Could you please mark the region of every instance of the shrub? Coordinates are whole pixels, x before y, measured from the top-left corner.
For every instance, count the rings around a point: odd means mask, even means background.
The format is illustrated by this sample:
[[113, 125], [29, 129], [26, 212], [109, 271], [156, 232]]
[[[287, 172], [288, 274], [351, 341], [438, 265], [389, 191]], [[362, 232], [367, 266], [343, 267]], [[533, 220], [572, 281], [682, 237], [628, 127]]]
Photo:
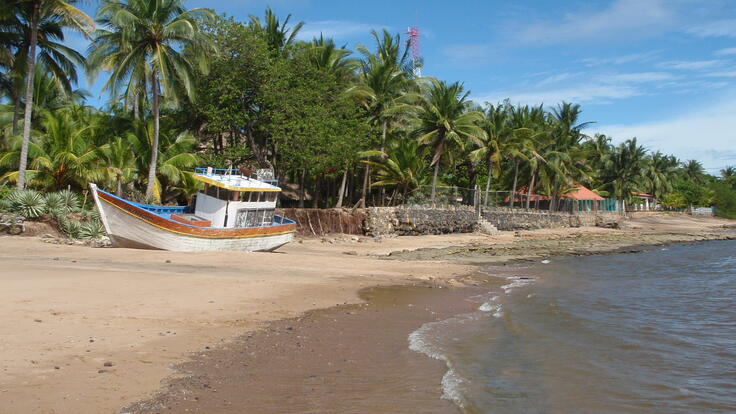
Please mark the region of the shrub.
[[80, 203], [79, 196], [75, 193], [69, 190], [63, 190], [58, 192], [63, 201], [65, 212], [75, 212], [79, 211], [81, 205]]
[[57, 217], [63, 215], [66, 211], [64, 199], [60, 193], [47, 193], [44, 198], [46, 206], [46, 212], [52, 216]]
[[82, 225], [79, 221], [73, 220], [68, 219], [62, 216], [58, 220], [60, 230], [66, 237], [74, 239], [79, 238]]
[[78, 237], [82, 239], [96, 239], [106, 235], [106, 233], [103, 224], [98, 220], [91, 220], [81, 225], [78, 233]]
[[46, 213], [46, 200], [41, 194], [34, 190], [27, 189], [25, 190], [17, 190], [10, 193], [7, 198], [10, 205], [10, 211], [26, 218], [36, 218]]

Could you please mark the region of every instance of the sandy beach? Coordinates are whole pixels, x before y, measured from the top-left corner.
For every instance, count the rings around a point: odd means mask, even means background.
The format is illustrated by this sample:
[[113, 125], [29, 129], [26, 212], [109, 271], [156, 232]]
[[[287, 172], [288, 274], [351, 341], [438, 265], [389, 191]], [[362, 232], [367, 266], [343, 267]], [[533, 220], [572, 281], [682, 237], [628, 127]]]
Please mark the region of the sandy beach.
[[[494, 236], [467, 234], [387, 238], [378, 242], [366, 237], [340, 236], [300, 240], [272, 253], [191, 253], [83, 247], [45, 243], [36, 238], [0, 237], [0, 361], [0, 413], [113, 413], [130, 404], [155, 396], [164, 380], [183, 376], [171, 367], [211, 351], [218, 352], [246, 333], [273, 329], [273, 321], [297, 317], [310, 310], [362, 303], [359, 291], [378, 286], [408, 285], [458, 287], [476, 284], [473, 272], [478, 261], [504, 263], [515, 260], [536, 260], [542, 257], [624, 251], [635, 246], [736, 237], [734, 232], [724, 232], [724, 226], [733, 226], [733, 221], [685, 216], [648, 214], [632, 218], [623, 229], [581, 228], [509, 232]], [[410, 330], [409, 323], [397, 329], [397, 337], [405, 337], [404, 329]], [[415, 324], [429, 317], [425, 315], [410, 323]], [[290, 389], [297, 396], [299, 387]]]

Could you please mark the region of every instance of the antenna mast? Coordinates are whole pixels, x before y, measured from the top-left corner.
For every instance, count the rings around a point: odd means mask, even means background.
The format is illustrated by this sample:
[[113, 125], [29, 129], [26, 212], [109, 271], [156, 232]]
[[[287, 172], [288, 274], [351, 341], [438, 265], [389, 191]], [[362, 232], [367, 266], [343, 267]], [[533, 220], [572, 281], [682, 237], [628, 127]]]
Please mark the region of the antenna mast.
[[407, 33], [406, 33], [409, 37], [409, 41], [411, 46], [412, 56], [413, 73], [415, 77], [421, 77], [421, 68], [422, 64], [420, 52], [420, 44], [419, 40], [420, 34], [418, 26], [412, 26], [407, 29]]

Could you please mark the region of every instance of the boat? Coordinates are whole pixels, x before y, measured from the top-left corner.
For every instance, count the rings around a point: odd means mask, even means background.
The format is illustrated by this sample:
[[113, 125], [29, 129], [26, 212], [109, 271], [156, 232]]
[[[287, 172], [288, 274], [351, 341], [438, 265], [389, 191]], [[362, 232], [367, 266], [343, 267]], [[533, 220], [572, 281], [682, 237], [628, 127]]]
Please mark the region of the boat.
[[94, 183], [89, 184], [92, 196], [99, 212], [101, 220], [114, 247], [119, 247], [181, 251], [224, 251], [229, 250], [252, 251], [272, 251], [293, 240], [296, 227], [295, 221], [274, 214], [280, 188], [274, 179], [272, 170], [256, 170], [255, 174], [247, 170], [207, 168], [195, 168], [193, 178], [203, 183], [203, 190], [198, 191], [190, 206], [163, 206], [144, 204], [131, 201], [102, 190]]

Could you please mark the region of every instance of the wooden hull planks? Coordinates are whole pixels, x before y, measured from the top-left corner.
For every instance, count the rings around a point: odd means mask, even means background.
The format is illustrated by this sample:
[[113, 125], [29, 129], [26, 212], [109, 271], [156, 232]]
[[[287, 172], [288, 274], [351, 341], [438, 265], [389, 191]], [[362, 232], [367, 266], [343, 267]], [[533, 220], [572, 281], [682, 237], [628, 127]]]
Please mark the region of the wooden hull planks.
[[156, 214], [127, 201], [97, 189], [96, 185], [90, 183], [90, 188], [104, 225], [114, 246], [123, 247], [157, 249], [175, 251], [223, 251], [230, 250], [253, 251], [271, 251], [289, 242], [293, 239], [296, 226], [293, 222], [265, 227], [247, 228], [229, 228], [225, 229], [200, 227], [193, 226], [171, 220]]

